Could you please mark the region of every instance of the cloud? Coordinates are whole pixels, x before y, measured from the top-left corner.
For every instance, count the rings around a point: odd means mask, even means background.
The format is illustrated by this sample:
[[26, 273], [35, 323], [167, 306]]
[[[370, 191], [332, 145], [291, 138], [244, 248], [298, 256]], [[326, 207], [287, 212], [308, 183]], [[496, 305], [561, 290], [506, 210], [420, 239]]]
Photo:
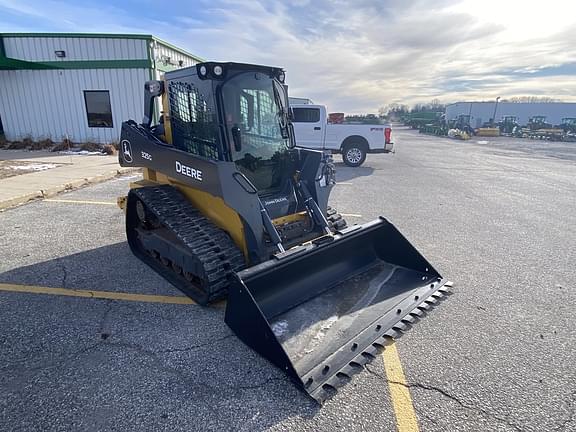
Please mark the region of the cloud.
[[[12, 26], [22, 30], [22, 23], [38, 21], [42, 31], [107, 31], [152, 33], [207, 59], [259, 63], [282, 66], [286, 69], [291, 93], [325, 103], [334, 111], [357, 112], [376, 111], [379, 106], [395, 102], [409, 103], [424, 102], [436, 97], [444, 102], [468, 99], [486, 99], [531, 94], [545, 95], [564, 100], [576, 100], [576, 84], [570, 78], [576, 53], [575, 7], [564, 4], [562, 20], [539, 21], [539, 5], [523, 2], [497, 9], [498, 13], [486, 13], [484, 1], [466, 0], [370, 1], [308, 0], [198, 0], [193, 4], [179, 0], [172, 1], [169, 8], [155, 2], [136, 6], [129, 3], [66, 3], [55, 0], [40, 1], [0, 0], [0, 15], [3, 10], [11, 16]], [[6, 19], [0, 18], [0, 25], [7, 29]], [[533, 22], [539, 22], [538, 31], [534, 30]]]

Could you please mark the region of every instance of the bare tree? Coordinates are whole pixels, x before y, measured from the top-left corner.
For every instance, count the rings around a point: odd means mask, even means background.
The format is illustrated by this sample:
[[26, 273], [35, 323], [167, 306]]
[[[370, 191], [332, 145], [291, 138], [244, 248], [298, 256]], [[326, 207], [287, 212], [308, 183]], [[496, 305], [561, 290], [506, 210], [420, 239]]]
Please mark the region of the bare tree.
[[543, 96], [518, 96], [505, 99], [501, 102], [520, 103], [552, 103], [561, 102], [560, 100], [549, 97]]

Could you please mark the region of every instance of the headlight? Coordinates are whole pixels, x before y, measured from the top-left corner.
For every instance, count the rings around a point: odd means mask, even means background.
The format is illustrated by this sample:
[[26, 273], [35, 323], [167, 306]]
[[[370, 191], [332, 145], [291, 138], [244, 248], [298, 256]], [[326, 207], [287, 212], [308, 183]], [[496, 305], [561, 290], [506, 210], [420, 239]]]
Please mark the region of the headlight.
[[153, 96], [159, 96], [163, 93], [164, 89], [163, 82], [161, 81], [154, 80], [150, 81], [145, 82], [145, 89]]
[[199, 68], [200, 73], [202, 76], [206, 76], [207, 70], [205, 66], [204, 65]]
[[223, 70], [221, 66], [219, 65], [215, 65], [213, 71], [216, 76], [221, 76], [223, 72]]

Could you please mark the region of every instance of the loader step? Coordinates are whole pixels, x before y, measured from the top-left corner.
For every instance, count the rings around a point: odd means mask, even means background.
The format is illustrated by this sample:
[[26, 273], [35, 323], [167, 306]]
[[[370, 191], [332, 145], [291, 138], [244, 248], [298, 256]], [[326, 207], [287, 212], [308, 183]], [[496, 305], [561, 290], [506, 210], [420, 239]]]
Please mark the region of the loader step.
[[232, 275], [245, 267], [244, 256], [228, 235], [203, 216], [197, 209], [192, 206], [176, 188], [169, 185], [134, 188], [128, 193], [126, 212], [126, 229], [128, 242], [133, 253], [179, 289], [198, 303], [203, 305], [225, 298]]

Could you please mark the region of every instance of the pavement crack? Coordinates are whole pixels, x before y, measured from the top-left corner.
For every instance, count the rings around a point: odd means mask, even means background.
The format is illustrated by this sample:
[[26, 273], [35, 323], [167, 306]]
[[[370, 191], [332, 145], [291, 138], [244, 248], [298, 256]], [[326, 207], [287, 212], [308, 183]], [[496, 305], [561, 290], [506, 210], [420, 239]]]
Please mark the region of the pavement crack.
[[270, 383], [276, 381], [283, 381], [284, 377], [267, 377], [264, 381], [253, 384], [245, 385], [221, 385], [214, 387], [204, 384], [198, 384], [194, 378], [187, 375], [186, 371], [172, 366], [168, 364], [161, 358], [161, 354], [186, 351], [210, 345], [234, 336], [231, 334], [206, 343], [197, 345], [183, 349], [154, 351], [143, 347], [143, 346], [120, 341], [114, 342], [107, 341], [99, 344], [101, 348], [108, 347], [125, 349], [134, 351], [153, 360], [163, 371], [170, 373], [178, 377], [192, 386], [200, 388], [203, 391], [209, 390], [220, 391], [223, 386], [232, 390], [248, 390], [261, 388], [266, 386]]
[[230, 338], [234, 336], [232, 333], [227, 335], [220, 338], [209, 341], [199, 344], [191, 346], [180, 348], [174, 348], [163, 350], [155, 351], [156, 354], [162, 354], [180, 352], [185, 352], [204, 347], [209, 346], [222, 341]]
[[63, 288], [67, 288], [68, 271], [64, 263], [62, 263], [59, 259], [58, 263], [61, 269], [62, 273], [61, 287]]
[[231, 388], [242, 390], [258, 389], [267, 386], [270, 382], [279, 381], [284, 381], [284, 379], [280, 377], [269, 377], [262, 382], [250, 385], [241, 385], [231, 386]]
[[460, 405], [461, 407], [478, 413], [485, 416], [502, 422], [520, 432], [524, 431], [524, 428], [506, 418], [493, 413], [482, 408], [476, 407], [461, 400], [440, 387], [430, 385], [416, 382], [410, 383], [406, 383], [390, 380], [383, 375], [371, 369], [368, 364], [363, 367], [369, 373], [390, 384], [400, 385], [409, 389], [416, 388], [428, 391], [432, 391], [436, 392]]
[[146, 348], [141, 345], [122, 341], [117, 341], [109, 340], [102, 345], [104, 346], [109, 346], [130, 349], [147, 356], [151, 356], [156, 358], [159, 360], [159, 355], [181, 352], [186, 352], [205, 347], [213, 345], [234, 336], [233, 334], [229, 334], [222, 337], [205, 342], [195, 345], [179, 348], [175, 348], [156, 350]]
[[98, 332], [100, 334], [101, 338], [105, 340], [106, 339], [110, 336], [110, 332], [105, 330], [106, 329], [108, 318], [113, 307], [114, 302], [109, 300], [106, 300], [107, 305], [105, 310], [100, 321]]

